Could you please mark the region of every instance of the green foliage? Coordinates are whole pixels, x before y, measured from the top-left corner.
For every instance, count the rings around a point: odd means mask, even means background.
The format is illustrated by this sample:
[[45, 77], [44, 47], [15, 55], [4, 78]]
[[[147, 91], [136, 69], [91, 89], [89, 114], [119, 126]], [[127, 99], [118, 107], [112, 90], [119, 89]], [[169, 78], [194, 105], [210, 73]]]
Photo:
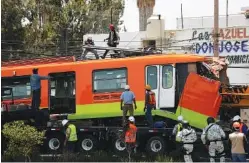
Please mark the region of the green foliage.
[[[2, 40], [5, 40], [6, 44], [2, 44], [2, 49], [8, 49], [2, 53], [8, 55], [17, 53], [21, 56], [29, 57], [35, 55], [42, 55], [50, 53], [54, 54], [59, 51], [60, 54], [65, 54], [66, 50], [70, 52], [69, 54], [81, 53], [81, 48], [77, 46], [82, 45], [82, 39], [84, 34], [91, 33], [108, 33], [108, 26], [111, 21], [111, 9], [112, 11], [112, 23], [116, 26], [120, 25], [120, 19], [123, 14], [124, 6], [124, 0], [63, 0], [67, 3], [61, 3], [64, 1], [52, 0], [4, 0], [2, 3], [2, 17], [1, 21], [2, 25]], [[23, 25], [24, 20], [26, 20], [26, 25]]]
[[8, 158], [13, 159], [17, 157], [23, 156], [26, 158], [30, 158], [30, 157], [35, 150], [37, 146], [42, 144], [44, 139], [44, 132], [40, 132], [36, 130], [37, 129], [33, 127], [28, 125], [25, 125], [23, 121], [15, 121], [10, 123], [6, 123], [3, 127], [2, 133], [7, 140], [7, 149], [4, 153], [5, 157]]
[[160, 155], [156, 157], [156, 162], [173, 162], [173, 159], [171, 157], [163, 155]]

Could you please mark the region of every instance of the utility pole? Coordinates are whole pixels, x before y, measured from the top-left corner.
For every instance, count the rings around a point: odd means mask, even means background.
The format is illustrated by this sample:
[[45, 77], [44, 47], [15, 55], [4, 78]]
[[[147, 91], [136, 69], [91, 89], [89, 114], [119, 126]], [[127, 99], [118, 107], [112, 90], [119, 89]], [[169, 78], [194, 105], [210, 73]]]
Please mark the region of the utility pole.
[[226, 27], [228, 27], [228, 0], [226, 0]]
[[214, 29], [213, 36], [214, 44], [213, 42], [214, 46], [213, 46], [214, 48], [214, 57], [219, 57], [219, 0], [214, 0]]
[[183, 13], [182, 2], [181, 5], [181, 18], [182, 30], [184, 28], [183, 21]]

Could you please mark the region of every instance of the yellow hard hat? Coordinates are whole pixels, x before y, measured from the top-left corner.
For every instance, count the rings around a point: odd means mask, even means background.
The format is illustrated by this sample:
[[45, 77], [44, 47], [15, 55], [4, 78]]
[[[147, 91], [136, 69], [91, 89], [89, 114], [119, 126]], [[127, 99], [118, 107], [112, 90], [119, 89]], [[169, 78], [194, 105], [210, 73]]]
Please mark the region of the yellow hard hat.
[[150, 85], [146, 85], [145, 88], [147, 90], [151, 90], [151, 86]]

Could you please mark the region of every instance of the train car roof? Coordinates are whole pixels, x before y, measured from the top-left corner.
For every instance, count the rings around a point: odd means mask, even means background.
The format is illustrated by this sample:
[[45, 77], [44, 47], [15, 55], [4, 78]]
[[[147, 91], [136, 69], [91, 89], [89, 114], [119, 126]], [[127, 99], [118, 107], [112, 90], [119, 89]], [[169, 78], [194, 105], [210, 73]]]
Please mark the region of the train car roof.
[[191, 62], [201, 62], [206, 60], [206, 57], [197, 55], [195, 54], [158, 54], [156, 55], [139, 56], [135, 57], [118, 58], [112, 59], [97, 60], [77, 61], [73, 62], [57, 63], [53, 63], [38, 65], [27, 65], [17, 66], [1, 67], [1, 71], [7, 70], [11, 70], [16, 69], [14, 70], [23, 69], [37, 68], [50, 67], [57, 67], [66, 66], [79, 65], [98, 64], [117, 63], [117, 62], [122, 64], [123, 63], [129, 61], [127, 62], [136, 61], [145, 61], [143, 60], [155, 61], [155, 62], [162, 59], [170, 59], [175, 62], [172, 63]]

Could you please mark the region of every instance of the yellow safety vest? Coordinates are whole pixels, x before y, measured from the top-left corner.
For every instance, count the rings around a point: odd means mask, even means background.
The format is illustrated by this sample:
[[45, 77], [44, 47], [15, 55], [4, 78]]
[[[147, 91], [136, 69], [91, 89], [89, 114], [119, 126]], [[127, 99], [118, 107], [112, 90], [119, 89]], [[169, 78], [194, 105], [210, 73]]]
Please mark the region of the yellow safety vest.
[[177, 134], [181, 131], [182, 125], [180, 122], [177, 126], [176, 139], [177, 142], [180, 142], [181, 140], [181, 138], [177, 137]]
[[71, 132], [70, 133], [68, 141], [77, 141], [77, 134], [75, 125], [71, 124], [67, 127], [69, 127]]

